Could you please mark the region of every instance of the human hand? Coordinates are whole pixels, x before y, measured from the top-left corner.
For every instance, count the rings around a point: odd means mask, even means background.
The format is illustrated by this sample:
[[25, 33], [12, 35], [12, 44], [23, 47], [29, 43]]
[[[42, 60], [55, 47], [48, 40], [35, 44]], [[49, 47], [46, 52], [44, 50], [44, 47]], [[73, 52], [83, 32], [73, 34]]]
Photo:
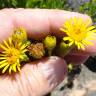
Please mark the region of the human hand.
[[[94, 46], [88, 46], [85, 51], [79, 51], [79, 52], [74, 49], [63, 59], [59, 57], [53, 56], [46, 58], [43, 59], [39, 61], [35, 61], [29, 64], [25, 64], [21, 69], [21, 73], [19, 74], [5, 75], [1, 75], [0, 78], [0, 94], [2, 94], [2, 96], [40, 96], [44, 95], [49, 92], [53, 90], [65, 77], [67, 73], [67, 66], [66, 61], [68, 62], [72, 62], [75, 64], [79, 64], [84, 62], [88, 57], [90, 55], [94, 54], [96, 51], [96, 47]], [[61, 36], [65, 34], [59, 30], [61, 26], [64, 22], [65, 20], [75, 16], [78, 17], [83, 17], [85, 22], [87, 21], [85, 20], [91, 20], [89, 16], [73, 12], [71, 12], [60, 10], [34, 9], [4, 9], [0, 11], [0, 31], [1, 31], [0, 35], [0, 39], [1, 43], [4, 39], [8, 39], [9, 36], [11, 36], [14, 29], [15, 28], [22, 26], [25, 28], [28, 34], [29, 38], [38, 39], [40, 39], [48, 35], [49, 34], [53, 34], [56, 36]], [[94, 40], [94, 44], [96, 43]]]

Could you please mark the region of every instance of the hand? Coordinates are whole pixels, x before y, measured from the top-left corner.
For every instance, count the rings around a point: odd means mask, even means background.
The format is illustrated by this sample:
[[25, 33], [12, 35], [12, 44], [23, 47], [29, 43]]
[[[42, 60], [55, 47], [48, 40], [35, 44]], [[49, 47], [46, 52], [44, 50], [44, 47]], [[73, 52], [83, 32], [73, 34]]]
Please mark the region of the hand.
[[[41, 96], [51, 91], [59, 84], [60, 84], [67, 74], [67, 66], [66, 61], [70, 61], [75, 63], [73, 64], [78, 64], [82, 63], [87, 59], [89, 55], [91, 55], [96, 52], [96, 47], [94, 46], [88, 46], [85, 51], [79, 52], [75, 51], [77, 50], [72, 50], [65, 58], [65, 60], [59, 57], [53, 56], [46, 58], [37, 62], [38, 61], [35, 61], [29, 64], [25, 64], [25, 65], [21, 70], [21, 74], [12, 74], [11, 76], [7, 75], [1, 75], [0, 78], [0, 94], [2, 94], [2, 96]], [[60, 10], [49, 10], [41, 9], [43, 10], [37, 9], [33, 9], [35, 10], [29, 9], [4, 9], [0, 11], [0, 31], [1, 31], [0, 35], [0, 39], [1, 43], [4, 39], [8, 39], [9, 36], [11, 36], [14, 29], [14, 28], [22, 26], [27, 30], [29, 38], [39, 39], [44, 37], [51, 33], [55, 35], [56, 36], [60, 36], [64, 35], [59, 29], [66, 19], [68, 19], [72, 17], [77, 16], [83, 17], [85, 21], [89, 19], [90, 20], [91, 20], [89, 16], [73, 12], [71, 12]], [[94, 40], [94, 44], [96, 45], [95, 42]]]

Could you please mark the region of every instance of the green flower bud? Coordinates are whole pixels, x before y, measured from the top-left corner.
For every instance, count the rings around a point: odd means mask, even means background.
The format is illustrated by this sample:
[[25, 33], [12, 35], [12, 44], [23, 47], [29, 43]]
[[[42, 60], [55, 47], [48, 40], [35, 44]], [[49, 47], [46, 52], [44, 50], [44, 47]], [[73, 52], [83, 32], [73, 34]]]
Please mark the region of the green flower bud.
[[19, 27], [21, 28], [16, 29], [13, 34], [12, 37], [13, 42], [25, 42], [27, 39], [27, 35], [26, 31], [23, 27]]
[[56, 49], [56, 55], [63, 57], [68, 54], [73, 47], [74, 46], [69, 46], [69, 44], [68, 44], [63, 41], [62, 41]]
[[49, 55], [50, 56], [53, 50], [56, 46], [56, 37], [54, 36], [48, 35], [50, 36], [48, 36], [44, 39], [44, 43], [45, 47], [48, 51]]
[[45, 54], [45, 52], [44, 47], [42, 43], [35, 43], [37, 44], [32, 44], [29, 46], [28, 47], [29, 55], [36, 59], [38, 59], [42, 58]]

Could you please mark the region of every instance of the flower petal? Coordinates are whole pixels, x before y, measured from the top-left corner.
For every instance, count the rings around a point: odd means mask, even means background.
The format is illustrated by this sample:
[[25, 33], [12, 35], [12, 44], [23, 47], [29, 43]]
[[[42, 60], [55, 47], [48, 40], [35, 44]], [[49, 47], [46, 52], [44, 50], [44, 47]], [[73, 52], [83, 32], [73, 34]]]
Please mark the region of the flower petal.
[[8, 69], [9, 65], [9, 64], [5, 67], [4, 68], [2, 71], [2, 73], [6, 73], [4, 72]]

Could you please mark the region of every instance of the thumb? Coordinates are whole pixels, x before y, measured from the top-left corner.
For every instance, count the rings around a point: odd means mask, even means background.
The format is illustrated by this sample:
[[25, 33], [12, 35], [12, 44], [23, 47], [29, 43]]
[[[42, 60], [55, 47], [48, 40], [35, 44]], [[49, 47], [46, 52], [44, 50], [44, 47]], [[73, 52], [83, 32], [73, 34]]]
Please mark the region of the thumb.
[[[21, 70], [20, 74], [15, 74], [15, 76], [10, 76], [10, 78], [5, 78], [2, 80], [0, 80], [0, 90], [2, 90], [2, 92], [3, 92], [7, 94], [5, 95], [2, 96], [7, 96], [8, 93], [10, 96], [29, 96], [30, 93], [30, 96], [41, 96], [46, 94], [54, 89], [65, 77], [67, 73], [67, 66], [64, 60], [58, 57], [52, 56], [47, 58], [46, 58], [39, 61], [32, 62], [32, 64], [25, 64]], [[5, 90], [7, 90], [7, 93], [4, 91]], [[4, 86], [7, 85], [6, 87]]]
[[[29, 79], [31, 81], [30, 84], [35, 93], [39, 93], [35, 95], [37, 96], [39, 95], [41, 96], [51, 91], [63, 80], [64, 80], [65, 75], [66, 77], [67, 70], [67, 66], [64, 60], [58, 57], [50, 57], [48, 58], [47, 58], [43, 60], [42, 59], [39, 63], [38, 61], [37, 64], [38, 65], [30, 66], [30, 64], [26, 66], [25, 67], [22, 72], [24, 72], [25, 76], [25, 78], [29, 78], [27, 80]], [[33, 65], [35, 63], [34, 61]], [[27, 85], [28, 87], [28, 84]], [[32, 96], [32, 93], [31, 94]]]

